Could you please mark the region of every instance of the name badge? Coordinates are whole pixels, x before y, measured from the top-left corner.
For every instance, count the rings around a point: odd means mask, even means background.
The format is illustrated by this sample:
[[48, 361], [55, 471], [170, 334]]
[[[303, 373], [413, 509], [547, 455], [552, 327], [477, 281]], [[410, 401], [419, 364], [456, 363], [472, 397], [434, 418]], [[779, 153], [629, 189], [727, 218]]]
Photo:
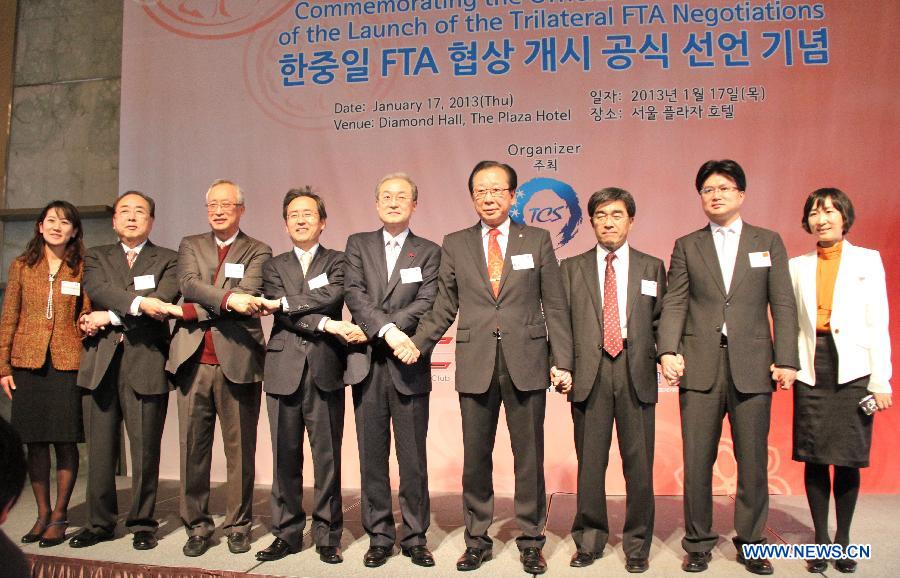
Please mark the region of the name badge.
[[231, 278], [242, 279], [244, 275], [244, 265], [239, 263], [231, 263], [225, 262], [225, 278]]
[[412, 268], [400, 269], [401, 281], [402, 284], [422, 282], [422, 275], [420, 267], [416, 267]]
[[751, 267], [771, 267], [771, 262], [770, 253], [767, 251], [763, 252], [759, 252], [749, 253], [749, 258]]
[[522, 254], [511, 256], [511, 261], [513, 270], [517, 270], [534, 269], [534, 263], [533, 259], [532, 254]]
[[67, 281], [61, 281], [61, 293], [64, 295], [79, 296], [81, 293], [81, 287], [79, 282]]
[[648, 296], [655, 297], [657, 294], [657, 282], [651, 280], [641, 279], [641, 293]]
[[136, 291], [144, 290], [148, 289], [152, 289], [156, 287], [155, 283], [155, 279], [153, 274], [146, 274], [148, 275], [136, 276], [134, 278], [134, 287]]
[[327, 277], [326, 273], [322, 273], [307, 282], [311, 291], [325, 286], [329, 284], [329, 281]]

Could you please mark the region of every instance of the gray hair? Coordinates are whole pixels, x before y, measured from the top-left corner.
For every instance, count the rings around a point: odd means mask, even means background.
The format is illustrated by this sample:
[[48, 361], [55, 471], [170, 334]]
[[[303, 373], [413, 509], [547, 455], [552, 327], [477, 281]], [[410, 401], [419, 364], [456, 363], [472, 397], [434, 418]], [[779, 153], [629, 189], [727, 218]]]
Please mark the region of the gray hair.
[[417, 202], [418, 191], [417, 186], [408, 174], [401, 172], [395, 172], [386, 175], [379, 180], [375, 189], [376, 199], [378, 198], [380, 187], [387, 181], [397, 179], [406, 181], [410, 185], [412, 193], [412, 200]]
[[225, 184], [233, 186], [237, 192], [237, 204], [243, 205], [245, 201], [244, 196], [244, 192], [242, 188], [236, 183], [230, 180], [226, 179], [216, 179], [210, 185], [206, 192], [205, 197], [208, 201], [208, 196], [210, 191], [217, 186]]

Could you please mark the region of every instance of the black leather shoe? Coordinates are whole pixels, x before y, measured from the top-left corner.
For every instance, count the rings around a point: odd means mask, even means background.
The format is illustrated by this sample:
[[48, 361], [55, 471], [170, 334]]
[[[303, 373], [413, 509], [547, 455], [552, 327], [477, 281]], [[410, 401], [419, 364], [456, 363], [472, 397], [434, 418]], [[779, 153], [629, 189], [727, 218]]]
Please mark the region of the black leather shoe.
[[237, 532], [228, 534], [227, 539], [228, 548], [231, 553], [236, 554], [244, 553], [250, 551], [250, 543], [249, 534]]
[[411, 562], [416, 565], [424, 567], [433, 567], [435, 563], [432, 553], [429, 550], [426, 545], [418, 545], [406, 548], [401, 549], [402, 554], [407, 557], [411, 558]]
[[646, 572], [649, 568], [649, 563], [648, 558], [642, 557], [628, 557], [625, 566], [626, 571], [630, 573], [641, 573]]
[[472, 571], [478, 569], [482, 564], [484, 562], [491, 560], [492, 556], [492, 551], [473, 547], [468, 547], [457, 561], [456, 566], [458, 571]]
[[545, 573], [547, 569], [547, 565], [542, 553], [541, 548], [535, 547], [526, 547], [520, 554], [520, 561], [522, 562], [524, 571], [531, 574], [541, 574]]
[[747, 559], [738, 551], [737, 557], [737, 561], [745, 566], [746, 570], [754, 574], [761, 575], [770, 575], [774, 573], [774, 569], [769, 560], [763, 558], [759, 559]]
[[113, 539], [113, 534], [105, 532], [96, 532], [89, 529], [85, 528], [74, 535], [69, 541], [69, 546], [73, 548], [84, 548], [93, 546], [101, 542], [108, 541]]
[[[56, 546], [66, 541], [66, 530], [68, 527], [68, 520], [61, 520], [59, 521], [51, 521], [47, 526], [38, 544], [39, 548], [47, 548]], [[62, 527], [62, 529], [57, 536], [48, 537], [48, 533], [56, 527]]]
[[209, 538], [202, 536], [197, 535], [189, 537], [183, 548], [183, 555], [190, 557], [198, 557], [204, 554], [209, 549]]
[[365, 554], [364, 557], [364, 566], [372, 568], [382, 566], [392, 554], [392, 547], [380, 546], [371, 546]]
[[807, 571], [811, 573], [824, 573], [827, 569], [827, 562], [823, 559], [811, 559], [806, 561], [807, 567]]
[[686, 572], [690, 572], [694, 573], [706, 571], [711, 558], [710, 552], [689, 552], [682, 564], [682, 570]]
[[150, 531], [139, 531], [134, 533], [133, 538], [133, 548], [136, 550], [150, 550], [155, 548], [158, 544], [157, 539], [154, 533]]
[[602, 555], [602, 553], [595, 553], [576, 551], [570, 560], [570, 566], [578, 568], [585, 567], [592, 565], [596, 559], [599, 559]]
[[319, 555], [320, 560], [325, 563], [332, 564], [338, 564], [343, 562], [343, 559], [340, 547], [334, 546], [322, 546], [315, 548]]
[[43, 522], [38, 518], [30, 531], [21, 537], [21, 543], [34, 543], [40, 541], [41, 536], [47, 527], [47, 523]]
[[850, 559], [839, 559], [834, 562], [835, 569], [842, 573], [854, 573], [857, 568], [857, 561]]
[[255, 558], [260, 561], [273, 561], [278, 560], [294, 552], [289, 543], [279, 538], [275, 538], [271, 545], [264, 549], [256, 553]]

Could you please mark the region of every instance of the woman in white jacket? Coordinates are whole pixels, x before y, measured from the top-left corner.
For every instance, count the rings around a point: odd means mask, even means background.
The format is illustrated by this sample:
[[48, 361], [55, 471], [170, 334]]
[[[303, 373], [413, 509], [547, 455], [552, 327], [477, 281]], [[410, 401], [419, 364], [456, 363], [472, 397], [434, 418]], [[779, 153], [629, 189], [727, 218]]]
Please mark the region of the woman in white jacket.
[[[822, 188], [811, 193], [805, 203], [802, 224], [805, 230], [818, 238], [816, 251], [790, 259], [790, 269], [799, 317], [799, 346], [800, 366], [794, 390], [793, 460], [805, 462], [805, 487], [814, 525], [816, 543], [830, 543], [827, 525], [831, 483], [829, 466], [834, 466], [833, 492], [835, 497], [837, 526], [834, 542], [846, 547], [860, 483], [859, 468], [868, 467], [873, 418], [859, 406], [862, 399], [871, 393], [878, 410], [888, 409], [892, 404], [890, 381], [891, 375], [889, 321], [884, 267], [877, 251], [854, 246], [843, 238], [854, 222], [854, 208], [848, 196], [837, 188]], [[856, 562], [849, 559], [835, 561], [835, 568], [841, 572], [855, 572]], [[808, 560], [809, 572], [823, 572], [827, 567], [825, 560]]]

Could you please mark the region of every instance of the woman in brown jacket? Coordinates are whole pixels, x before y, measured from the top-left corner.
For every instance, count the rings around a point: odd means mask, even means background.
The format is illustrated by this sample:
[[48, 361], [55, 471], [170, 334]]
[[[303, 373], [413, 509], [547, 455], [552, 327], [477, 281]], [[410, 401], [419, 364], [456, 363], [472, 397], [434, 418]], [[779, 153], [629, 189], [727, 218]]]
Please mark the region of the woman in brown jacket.
[[[38, 507], [38, 518], [33, 527], [21, 540], [26, 543], [40, 541], [40, 547], [55, 546], [63, 541], [68, 524], [67, 509], [77, 475], [79, 460], [77, 443], [85, 441], [81, 413], [81, 394], [76, 382], [81, 350], [81, 334], [78, 328], [79, 317], [89, 310], [89, 303], [81, 288], [83, 255], [82, 228], [77, 209], [66, 201], [53, 201], [45, 207], [35, 225], [34, 235], [23, 253], [11, 264], [0, 323], [0, 388], [12, 401], [12, 424], [27, 445], [29, 475]], [[55, 446], [57, 470], [57, 501], [52, 510], [50, 500], [50, 444]]]

